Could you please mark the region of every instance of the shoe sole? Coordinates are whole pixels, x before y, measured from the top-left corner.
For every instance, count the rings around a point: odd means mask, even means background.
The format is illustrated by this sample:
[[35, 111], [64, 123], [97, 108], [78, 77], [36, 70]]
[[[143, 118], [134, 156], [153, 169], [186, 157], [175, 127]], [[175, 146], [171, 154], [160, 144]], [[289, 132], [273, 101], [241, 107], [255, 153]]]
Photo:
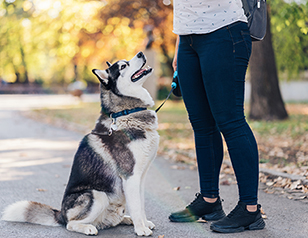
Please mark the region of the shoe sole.
[[260, 230], [264, 229], [265, 225], [263, 218], [261, 218], [259, 219], [253, 223], [246, 227], [230, 228], [226, 228], [214, 227], [216, 226], [212, 224], [210, 227], [211, 230], [222, 233], [232, 233], [241, 232], [245, 230]]
[[216, 221], [221, 219], [225, 217], [226, 216], [223, 210], [219, 210], [221, 211], [217, 211], [210, 214], [208, 214], [201, 216], [192, 216], [184, 218], [177, 218], [170, 216], [169, 215], [169, 220], [173, 222], [194, 222], [201, 218], [207, 221]]
[[200, 217], [195, 216], [195, 217], [179, 218], [169, 217], [169, 220], [172, 222], [193, 222], [197, 221]]

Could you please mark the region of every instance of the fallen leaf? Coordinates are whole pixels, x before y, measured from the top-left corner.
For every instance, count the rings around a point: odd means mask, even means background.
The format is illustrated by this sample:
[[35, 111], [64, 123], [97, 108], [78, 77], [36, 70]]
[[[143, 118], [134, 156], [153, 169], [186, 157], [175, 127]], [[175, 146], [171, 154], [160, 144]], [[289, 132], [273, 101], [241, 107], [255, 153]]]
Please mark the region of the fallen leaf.
[[227, 180], [222, 181], [220, 184], [223, 185], [230, 185], [230, 182]]
[[225, 168], [223, 171], [224, 173], [229, 174], [234, 174], [234, 170], [231, 168]]
[[36, 190], [40, 192], [46, 192], [47, 190], [48, 189], [37, 188]]
[[185, 170], [185, 167], [183, 166], [174, 165], [170, 167], [173, 169], [176, 170]]
[[165, 235], [159, 235], [158, 238], [164, 238]]
[[292, 190], [296, 189], [299, 184], [300, 186], [301, 180], [296, 180], [298, 181], [293, 182], [290, 187], [291, 191]]
[[204, 219], [200, 218], [196, 221], [199, 223], [206, 223], [208, 222]]
[[275, 182], [270, 181], [265, 184], [268, 186], [272, 186]]
[[263, 191], [269, 194], [273, 194], [275, 192], [273, 191], [265, 190]]
[[263, 219], [267, 219], [267, 215], [265, 213], [263, 208], [261, 206], [260, 211], [261, 215]]

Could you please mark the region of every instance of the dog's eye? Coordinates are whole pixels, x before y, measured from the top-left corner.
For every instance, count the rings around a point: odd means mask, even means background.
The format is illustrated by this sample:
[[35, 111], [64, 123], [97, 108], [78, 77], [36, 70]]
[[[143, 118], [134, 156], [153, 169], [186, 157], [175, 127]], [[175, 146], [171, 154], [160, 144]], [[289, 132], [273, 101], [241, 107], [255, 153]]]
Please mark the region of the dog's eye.
[[126, 68], [126, 65], [122, 65], [121, 67], [121, 71], [122, 70]]

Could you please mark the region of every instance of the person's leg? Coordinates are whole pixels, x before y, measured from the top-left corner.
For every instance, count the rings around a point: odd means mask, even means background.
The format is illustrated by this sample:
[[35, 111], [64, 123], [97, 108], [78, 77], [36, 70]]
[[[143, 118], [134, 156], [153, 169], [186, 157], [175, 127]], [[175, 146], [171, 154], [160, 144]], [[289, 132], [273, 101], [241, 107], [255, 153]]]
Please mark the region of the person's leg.
[[202, 78], [199, 58], [194, 48], [191, 36], [181, 36], [180, 40], [177, 64], [177, 68], [179, 77], [179, 81], [185, 105], [187, 109], [190, 121], [194, 130], [196, 150], [200, 184], [200, 188], [201, 194], [198, 194], [196, 199], [182, 211], [176, 213], [172, 213], [168, 218], [172, 221], [179, 222], [194, 221], [200, 217], [203, 217], [207, 220], [217, 220], [223, 218], [225, 215], [222, 208], [220, 199], [217, 199], [219, 195], [218, 185], [219, 179], [219, 174], [223, 156], [222, 138], [212, 115], [207, 99]]
[[219, 194], [219, 190], [218, 186], [219, 182], [219, 175], [223, 157], [223, 146], [220, 132], [212, 115], [208, 101], [201, 73], [200, 61], [197, 53], [194, 47], [193, 36], [181, 36], [180, 40], [177, 65], [180, 85], [184, 101], [194, 133], [196, 153], [198, 166], [200, 185], [200, 191], [203, 196], [209, 198], [217, 198]]
[[259, 171], [258, 168], [258, 156], [257, 145], [253, 134], [245, 119], [244, 112], [244, 87], [245, 75], [249, 59], [251, 46], [250, 36], [244, 23], [239, 22], [232, 25], [228, 28], [221, 29], [211, 34], [196, 38], [196, 45], [204, 48], [199, 54], [206, 93], [213, 116], [226, 141], [231, 160], [238, 183], [240, 200], [249, 205], [257, 205], [258, 178]]
[[[210, 34], [195, 37], [195, 46], [204, 49], [198, 51], [205, 89], [212, 114], [216, 122], [226, 141], [238, 184], [239, 190], [239, 202], [235, 209], [226, 217], [211, 225], [211, 230], [222, 232], [236, 232], [248, 229], [252, 230], [259, 229], [263, 229], [265, 225], [260, 213], [260, 204], [257, 208], [258, 176], [259, 172], [258, 165], [258, 156], [257, 145], [254, 136], [245, 119], [244, 112], [244, 80], [250, 54], [251, 42], [246, 23], [236, 23]], [[247, 205], [256, 208], [256, 212], [248, 212]]]

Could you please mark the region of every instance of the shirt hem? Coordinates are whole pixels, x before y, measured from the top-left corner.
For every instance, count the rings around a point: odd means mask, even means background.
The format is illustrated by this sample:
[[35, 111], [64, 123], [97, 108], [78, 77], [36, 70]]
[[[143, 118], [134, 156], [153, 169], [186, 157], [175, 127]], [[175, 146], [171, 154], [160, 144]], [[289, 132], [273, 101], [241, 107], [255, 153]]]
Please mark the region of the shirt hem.
[[172, 32], [177, 35], [183, 35], [198, 34], [207, 34], [213, 32], [222, 28], [231, 24], [239, 21], [247, 23], [249, 22], [246, 20], [241, 19], [237, 19], [237, 20], [232, 21], [228, 23], [218, 27], [219, 28], [214, 28], [206, 32], [205, 31], [201, 31], [185, 32], [176, 32], [174, 29]]

